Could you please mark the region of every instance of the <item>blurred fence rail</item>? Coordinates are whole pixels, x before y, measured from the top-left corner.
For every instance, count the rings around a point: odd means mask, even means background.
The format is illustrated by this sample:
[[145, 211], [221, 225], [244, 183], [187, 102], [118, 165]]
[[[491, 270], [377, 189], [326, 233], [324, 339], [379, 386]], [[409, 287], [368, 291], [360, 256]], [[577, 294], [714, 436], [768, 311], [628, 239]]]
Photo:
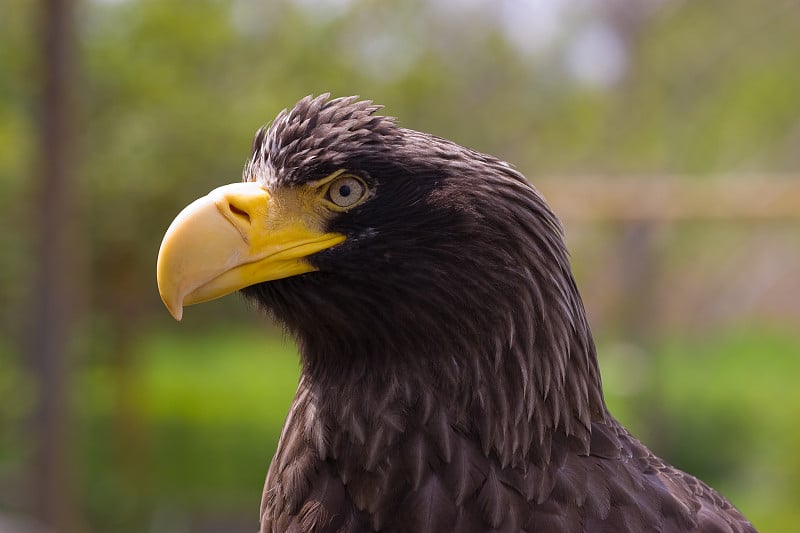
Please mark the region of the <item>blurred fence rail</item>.
[[800, 220], [800, 175], [714, 176], [693, 177], [673, 175], [617, 178], [596, 176], [566, 177], [551, 177], [537, 180], [536, 185], [561, 219], [575, 222], [715, 221]]

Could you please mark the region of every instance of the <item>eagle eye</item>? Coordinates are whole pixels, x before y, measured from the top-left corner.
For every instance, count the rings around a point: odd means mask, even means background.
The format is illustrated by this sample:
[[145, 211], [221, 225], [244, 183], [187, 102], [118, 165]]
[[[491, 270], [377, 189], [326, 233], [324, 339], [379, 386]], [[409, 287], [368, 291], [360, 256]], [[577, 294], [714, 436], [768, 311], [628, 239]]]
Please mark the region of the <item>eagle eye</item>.
[[331, 181], [327, 191], [326, 199], [339, 208], [348, 208], [353, 206], [361, 200], [367, 192], [367, 188], [363, 181], [351, 175], [343, 175]]

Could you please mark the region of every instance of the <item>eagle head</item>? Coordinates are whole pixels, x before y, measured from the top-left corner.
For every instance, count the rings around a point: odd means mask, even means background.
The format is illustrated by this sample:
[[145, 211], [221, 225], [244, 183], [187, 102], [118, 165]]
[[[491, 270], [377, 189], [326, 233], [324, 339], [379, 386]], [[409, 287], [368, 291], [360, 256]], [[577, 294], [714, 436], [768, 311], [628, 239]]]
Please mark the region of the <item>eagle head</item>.
[[[327, 95], [305, 98], [257, 132], [241, 183], [221, 187], [187, 207], [176, 219], [165, 236], [158, 262], [158, 282], [163, 301], [178, 320], [184, 307], [240, 290], [267, 311], [297, 339], [306, 368], [328, 376], [347, 369], [386, 375], [414, 371], [442, 376], [442, 386], [459, 389], [475, 381], [473, 353], [497, 362], [518, 346], [542, 353], [540, 363], [563, 385], [566, 365], [556, 360], [587, 351], [592, 343], [582, 305], [573, 280], [559, 222], [535, 188], [507, 163], [435, 136], [400, 127], [392, 118], [374, 114], [381, 107], [353, 97], [331, 99]], [[529, 368], [521, 370], [526, 390]]]

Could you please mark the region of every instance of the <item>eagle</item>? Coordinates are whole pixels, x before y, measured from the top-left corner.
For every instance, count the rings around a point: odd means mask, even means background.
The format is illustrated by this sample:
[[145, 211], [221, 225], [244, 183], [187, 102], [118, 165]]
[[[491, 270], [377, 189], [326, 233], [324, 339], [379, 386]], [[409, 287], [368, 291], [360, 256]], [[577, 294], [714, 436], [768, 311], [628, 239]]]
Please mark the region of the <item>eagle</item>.
[[260, 510], [260, 532], [614, 532], [755, 532], [754, 527], [731, 503], [707, 484], [659, 459], [612, 417], [605, 405], [595, 345], [571, 269], [560, 221], [525, 177], [506, 162], [433, 135], [401, 127], [394, 118], [376, 113], [382, 107], [356, 97], [307, 96], [256, 133], [242, 182], [223, 186], [187, 206], [174, 220], [164, 236], [157, 263], [157, 282], [164, 304], [178, 321], [185, 307], [239, 290], [296, 339], [302, 364], [298, 387], [267, 474]]

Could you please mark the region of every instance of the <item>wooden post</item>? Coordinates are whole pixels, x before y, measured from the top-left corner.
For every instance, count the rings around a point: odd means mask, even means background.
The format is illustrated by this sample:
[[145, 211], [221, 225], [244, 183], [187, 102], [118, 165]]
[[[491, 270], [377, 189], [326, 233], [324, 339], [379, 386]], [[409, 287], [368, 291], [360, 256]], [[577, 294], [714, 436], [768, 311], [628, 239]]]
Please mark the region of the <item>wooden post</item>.
[[74, 345], [73, 332], [81, 305], [75, 306], [78, 252], [77, 188], [75, 167], [74, 88], [75, 69], [74, 0], [42, 0], [40, 4], [40, 50], [41, 80], [39, 134], [34, 199], [31, 220], [35, 249], [30, 322], [27, 333], [27, 355], [37, 392], [37, 403], [33, 413], [31, 428], [35, 445], [32, 458], [31, 483], [33, 511], [41, 522], [56, 531], [68, 533], [77, 530], [76, 489], [71, 470], [70, 399], [70, 352]]

